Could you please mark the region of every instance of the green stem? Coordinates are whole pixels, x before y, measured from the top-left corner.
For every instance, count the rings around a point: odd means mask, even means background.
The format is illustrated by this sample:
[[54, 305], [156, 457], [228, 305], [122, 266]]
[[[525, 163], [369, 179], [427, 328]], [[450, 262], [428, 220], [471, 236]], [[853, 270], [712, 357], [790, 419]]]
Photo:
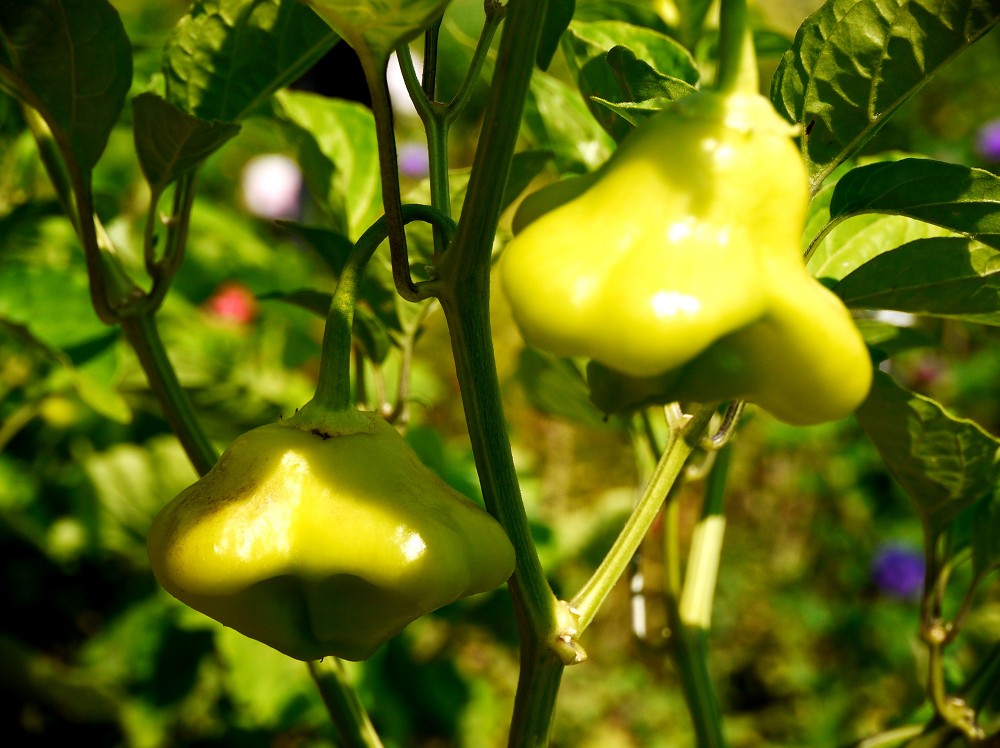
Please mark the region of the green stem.
[[445, 118], [448, 125], [452, 124], [457, 118], [471, 99], [476, 83], [479, 79], [493, 41], [496, 32], [504, 18], [506, 7], [496, 2], [487, 1], [485, 5], [486, 15], [483, 28], [465, 76], [456, 93], [446, 108]]
[[403, 219], [396, 145], [390, 94], [385, 74], [388, 60], [362, 56], [361, 60], [372, 100], [372, 107], [376, 128], [384, 213], [390, 250], [394, 283], [398, 294], [407, 301], [418, 301], [426, 298], [426, 294], [413, 281], [410, 270], [408, 251]]
[[652, 476], [633, 512], [612, 547], [595, 572], [572, 600], [571, 605], [578, 614], [580, 631], [585, 630], [627, 567], [656, 517], [690, 454], [697, 445], [714, 411], [713, 407], [703, 406], [687, 423], [683, 430], [675, 436], [660, 459]]
[[443, 18], [437, 20], [425, 33], [424, 38], [423, 73], [421, 87], [425, 95], [429, 101], [434, 101], [436, 97], [439, 39], [441, 25]]
[[747, 0], [722, 0], [720, 15], [719, 44], [719, 58], [715, 88], [722, 92], [729, 92], [737, 89], [741, 76], [741, 68], [746, 32]]
[[701, 519], [695, 528], [682, 593], [678, 602], [677, 596], [668, 594], [668, 603], [674, 635], [672, 652], [679, 671], [699, 745], [712, 747], [725, 745], [722, 729], [721, 709], [708, 667], [708, 633], [711, 623], [711, 610], [720, 558], [724, 521], [722, 510], [731, 451], [728, 445], [719, 451], [707, 481]]
[[[345, 411], [352, 408], [350, 368], [351, 337], [358, 289], [365, 267], [375, 251], [388, 236], [388, 222], [384, 216], [377, 221], [358, 239], [341, 271], [328, 314], [324, 333], [316, 393], [311, 402], [322, 409], [332, 411]], [[400, 206], [400, 219], [402, 226], [414, 220], [427, 221], [448, 236], [454, 231], [454, 224], [433, 207], [419, 205]]]
[[[174, 189], [172, 213], [167, 226], [164, 251], [160, 260], [155, 263], [152, 273], [153, 283], [149, 296], [150, 300], [149, 310], [154, 310], [160, 307], [169, 289], [173, 277], [181, 266], [186, 250], [190, 218], [196, 193], [195, 184], [197, 176], [197, 169], [180, 177]], [[155, 211], [155, 204], [151, 209]]]
[[541, 566], [526, 517], [507, 432], [495, 362], [489, 315], [489, 277], [493, 244], [500, 213], [501, 196], [509, 174], [548, 0], [510, 0], [494, 78], [456, 238], [438, 266], [443, 284], [440, 300], [447, 320], [470, 439], [487, 508], [503, 526], [516, 550], [516, 570], [509, 583], [521, 639], [522, 667], [512, 716], [509, 745], [524, 748], [547, 745], [563, 663], [554, 656], [559, 630], [556, 601]]
[[327, 657], [320, 661], [306, 663], [335, 726], [340, 734], [342, 748], [381, 748], [382, 743], [353, 687], [347, 679], [342, 663], [335, 657]]
[[671, 652], [680, 677], [699, 748], [722, 748], [726, 745], [722, 731], [722, 723], [719, 705], [707, 666], [707, 631], [701, 627], [687, 625], [682, 619], [676, 598], [668, 596], [667, 607], [669, 612]]
[[199, 475], [205, 475], [217, 461], [217, 453], [198, 424], [190, 399], [178, 380], [168, 357], [152, 315], [136, 314], [123, 317], [120, 322], [124, 334], [136, 353], [145, 372], [151, 388], [158, 400], [168, 423], [178, 439]]
[[897, 745], [920, 735], [924, 732], [924, 725], [907, 725], [900, 727], [894, 728], [862, 740], [855, 745], [854, 748], [886, 748], [889, 746]]
[[510, 748], [543, 748], [549, 745], [554, 709], [564, 669], [564, 663], [547, 647], [521, 646], [520, 671], [508, 744]]

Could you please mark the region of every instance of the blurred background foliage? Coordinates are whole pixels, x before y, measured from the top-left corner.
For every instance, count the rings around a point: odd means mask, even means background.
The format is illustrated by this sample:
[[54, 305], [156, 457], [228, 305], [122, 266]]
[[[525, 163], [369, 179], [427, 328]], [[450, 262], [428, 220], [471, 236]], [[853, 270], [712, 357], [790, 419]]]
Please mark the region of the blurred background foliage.
[[[90, 309], [82, 256], [68, 222], [61, 216], [14, 102], [0, 97], [0, 573], [8, 613], [0, 630], [0, 705], [6, 745], [193, 746], [332, 746], [337, 742], [306, 668], [182, 606], [153, 584], [143, 535], [154, 512], [195, 477], [117, 329], [102, 326]], [[912, 579], [919, 579], [921, 526], [853, 421], [796, 430], [752, 411], [740, 429], [727, 500], [729, 520], [715, 611], [711, 660], [733, 746], [836, 746], [922, 714], [924, 665]], [[329, 293], [335, 278], [314, 248], [272, 218], [323, 224], [323, 195], [296, 181], [302, 134], [273, 106], [264, 106], [201, 172], [188, 256], [159, 318], [168, 350], [211, 438], [221, 447], [241, 432], [291, 412], [310, 397], [318, 361], [321, 319], [280, 297], [305, 287]], [[579, 586], [606, 550], [636, 496], [637, 462], [625, 431], [589, 409], [576, 379], [523, 348], [499, 296], [495, 296], [496, 343], [515, 454], [543, 562], [557, 590]], [[387, 746], [498, 746], [504, 743], [518, 664], [509, 598], [501, 590], [455, 604], [415, 623], [367, 662], [349, 668]], [[553, 744], [578, 748], [673, 747], [693, 744], [684, 702], [656, 625], [646, 642], [633, 636], [628, 589], [623, 581], [583, 641], [591, 659], [565, 673]], [[896, 149], [995, 170], [1000, 156], [976, 148], [978, 132], [999, 114], [1000, 32], [995, 31], [940, 74], [894, 118], [867, 150]], [[934, 396], [1000, 434], [1000, 349], [995, 328], [912, 320], [929, 345], [900, 359], [896, 373], [911, 388]], [[424, 460], [454, 486], [475, 499], [477, 485], [441, 317], [430, 309], [412, 370], [408, 438]], [[555, 139], [557, 160], [600, 161], [603, 135], [561, 76], [558, 56], [529, 108], [523, 140], [529, 149], [542, 132]], [[119, 247], [136, 247], [147, 197], [125, 121], [94, 175], [98, 211]], [[158, 75], [162, 44], [187, 3], [115, 0], [135, 49], [134, 94]], [[481, 2], [455, 0], [442, 30], [440, 77], [445, 93], [457, 88], [481, 25]], [[978, 601], [950, 662], [966, 672], [1000, 633], [1000, 601], [993, 586]], [[365, 102], [351, 54], [341, 44], [296, 87]], [[401, 107], [397, 115], [409, 201], [425, 199], [418, 122]], [[811, 6], [796, 0], [772, 0], [754, 7], [757, 23], [788, 41]], [[452, 137], [457, 186], [470, 161], [486, 89], [484, 82]], [[254, 194], [247, 166], [260, 154], [283, 154], [263, 179], [301, 197], [278, 205]], [[649, 16], [665, 3], [579, 1], [577, 8]], [[391, 352], [380, 371], [367, 372], [368, 392], [394, 387], [399, 356]], [[687, 528], [697, 516], [701, 485], [693, 480], [681, 498]], [[658, 538], [655, 529], [646, 548], [647, 576], [655, 582]], [[663, 621], [654, 589], [647, 600], [651, 622]]]

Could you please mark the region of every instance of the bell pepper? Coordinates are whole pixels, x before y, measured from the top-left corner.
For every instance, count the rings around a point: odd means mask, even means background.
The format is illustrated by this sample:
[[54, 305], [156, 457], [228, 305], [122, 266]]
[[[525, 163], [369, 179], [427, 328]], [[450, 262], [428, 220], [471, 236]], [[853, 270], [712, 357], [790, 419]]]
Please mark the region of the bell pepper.
[[363, 660], [413, 620], [459, 598], [495, 588], [509, 578], [514, 568], [514, 550], [502, 528], [487, 512], [445, 484], [425, 466], [393, 427], [373, 414], [354, 411], [342, 432], [302, 428], [284, 421], [261, 426], [235, 439], [209, 473], [170, 501], [153, 520], [148, 536], [148, 552], [155, 577], [174, 597], [213, 618], [292, 657], [307, 661], [333, 655], [350, 660]]
[[609, 412], [682, 399], [709, 402], [738, 398], [757, 403], [778, 418], [798, 425], [845, 417], [864, 399], [871, 381], [871, 362], [860, 334], [840, 301], [807, 273], [799, 250], [808, 200], [807, 174], [788, 125], [756, 92], [696, 92], [642, 122], [622, 142], [610, 159], [596, 172], [544, 188], [524, 201], [514, 220], [515, 233], [500, 261], [501, 283], [515, 319], [528, 343], [558, 355], [590, 358], [589, 375], [594, 403]]

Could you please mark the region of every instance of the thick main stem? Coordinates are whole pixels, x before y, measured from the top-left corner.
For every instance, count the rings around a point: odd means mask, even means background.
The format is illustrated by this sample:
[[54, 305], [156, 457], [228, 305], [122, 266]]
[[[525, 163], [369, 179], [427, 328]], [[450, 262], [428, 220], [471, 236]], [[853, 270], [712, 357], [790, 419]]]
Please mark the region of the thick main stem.
[[716, 87], [719, 91], [726, 92], [733, 91], [737, 86], [740, 79], [746, 32], [747, 0], [722, 0], [720, 9], [719, 52]]
[[151, 387], [159, 402], [165, 417], [199, 475], [205, 475], [217, 461], [217, 453], [200, 427], [187, 393], [180, 384], [174, 369], [169, 360], [152, 315], [139, 314], [122, 317], [121, 324], [122, 330], [137, 355]]
[[489, 317], [489, 278], [493, 243], [501, 209], [501, 197], [507, 181], [546, 10], [547, 0], [510, 0], [489, 102], [483, 119], [484, 126], [476, 152], [467, 195], [454, 242], [439, 266], [444, 287], [440, 300], [447, 319], [470, 438], [487, 508], [501, 523], [515, 548], [517, 565], [509, 586], [515, 607], [521, 640], [522, 667], [508, 744], [522, 748], [547, 745], [562, 666], [550, 646], [557, 635], [556, 602], [540, 564], [527, 521], [507, 433], [496, 368]]

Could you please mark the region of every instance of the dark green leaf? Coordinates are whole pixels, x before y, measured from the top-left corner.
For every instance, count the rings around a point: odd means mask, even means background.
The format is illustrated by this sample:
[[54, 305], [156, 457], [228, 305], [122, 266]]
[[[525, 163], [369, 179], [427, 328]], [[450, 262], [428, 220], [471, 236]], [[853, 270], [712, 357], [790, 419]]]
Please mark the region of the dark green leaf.
[[853, 169], [842, 177], [834, 190], [830, 205], [831, 219], [837, 219], [863, 213], [890, 213], [904, 216], [942, 227], [1000, 249], [1000, 177], [984, 170], [927, 159], [909, 158], [896, 161], [875, 163]]
[[606, 55], [606, 63], [611, 69], [626, 102], [640, 102], [652, 99], [660, 99], [675, 100], [687, 95], [695, 90], [694, 85], [678, 78], [663, 74], [655, 69], [644, 59], [638, 58], [634, 52], [627, 47], [619, 45], [611, 48]]
[[990, 496], [981, 500], [974, 509], [975, 513], [971, 536], [973, 564], [977, 572], [984, 573], [1000, 565], [1000, 492], [995, 490]]
[[80, 168], [87, 173], [92, 169], [105, 149], [111, 131], [117, 122], [132, 81], [131, 45], [117, 12], [106, 0], [32, 0], [0, 3], [0, 24], [5, 62], [14, 69], [27, 89], [17, 91], [32, 106], [38, 105], [50, 129], [61, 134]]
[[289, 132], [297, 146], [305, 180], [313, 195], [334, 221], [335, 228], [354, 240], [375, 221], [382, 211], [381, 192], [375, 124], [371, 110], [357, 103], [328, 98], [304, 92], [284, 91], [277, 98], [278, 114], [289, 126]]
[[553, 154], [548, 151], [524, 151], [514, 155], [511, 166], [501, 205], [501, 210], [505, 209], [511, 205], [553, 158]]
[[[370, 307], [383, 325], [392, 330], [401, 331], [403, 326], [398, 313], [400, 303], [415, 306], [399, 299], [395, 291], [390, 260], [387, 252], [376, 252], [365, 268], [358, 297]], [[352, 243], [341, 234], [326, 228], [283, 221], [283, 226], [293, 231], [310, 245], [322, 258], [334, 276], [338, 277], [353, 247]], [[329, 306], [329, 294], [323, 294], [325, 300], [319, 303], [319, 314], [325, 317]]]
[[335, 277], [339, 275], [353, 247], [353, 243], [343, 234], [322, 227], [312, 226], [292, 221], [280, 220], [277, 224], [295, 233], [314, 249]]
[[338, 38], [314, 12], [297, 0], [196, 0], [188, 13], [176, 26], [164, 50], [163, 63], [167, 100], [182, 110], [208, 121], [236, 122], [246, 116], [276, 91], [297, 79], [337, 42]]
[[1000, 21], [1000, 5], [994, 0], [830, 0], [803, 22], [790, 49], [782, 59], [772, 80], [771, 97], [777, 109], [805, 129], [801, 144], [814, 190], [837, 165], [859, 150], [897, 110], [942, 66]]
[[440, 18], [450, 0], [302, 0], [307, 3], [363, 58], [371, 55], [375, 60], [384, 61], [397, 46], [417, 36]]
[[300, 289], [289, 292], [277, 292], [262, 294], [257, 298], [263, 301], [277, 300], [292, 304], [307, 310], [320, 317], [325, 319], [329, 311], [333, 294], [309, 289]]
[[[393, 347], [392, 339], [386, 327], [372, 311], [362, 306], [357, 306], [355, 312], [353, 332], [366, 356], [376, 364], [382, 363]], [[327, 317], [333, 294], [307, 289], [301, 289], [285, 293], [278, 292], [262, 295], [261, 300], [276, 300], [290, 303], [305, 309], [324, 319]]]
[[859, 423], [880, 454], [892, 474], [908, 494], [933, 536], [939, 535], [962, 510], [992, 493], [999, 476], [1000, 442], [971, 420], [955, 417], [936, 401], [900, 387], [887, 374], [876, 372], [871, 392], [856, 414]]
[[156, 94], [143, 92], [132, 100], [133, 114], [133, 129], [136, 151], [142, 171], [154, 192], [160, 192], [170, 183], [196, 167], [239, 131], [239, 125], [219, 122], [209, 122], [184, 112]]
[[523, 349], [518, 362], [517, 375], [532, 406], [542, 412], [594, 427], [606, 426], [607, 419], [590, 401], [588, 387], [581, 372], [571, 360], [559, 358], [530, 347]]
[[549, 0], [541, 37], [536, 57], [536, 64], [543, 70], [547, 70], [558, 48], [560, 39], [573, 17], [576, 5], [575, 0]]
[[852, 308], [884, 309], [962, 319], [988, 324], [1000, 324], [1000, 251], [963, 237], [940, 237], [917, 240], [876, 257], [860, 267], [837, 284], [833, 290]]
[[598, 121], [614, 137], [620, 140], [631, 128], [616, 115], [591, 100], [597, 98], [614, 103], [633, 102], [656, 98], [677, 99], [692, 91], [699, 77], [697, 68], [688, 51], [671, 38], [650, 29], [618, 21], [574, 22], [569, 26], [567, 47], [571, 52], [571, 64], [575, 69], [579, 88]]
[[[664, 34], [669, 34], [671, 30], [651, 3], [638, 3], [631, 0], [577, 0], [577, 6], [574, 18], [579, 21], [605, 21], [612, 20], [626, 22], [632, 25], [648, 28]], [[691, 0], [695, 3], [705, 2], [705, 0]]]

